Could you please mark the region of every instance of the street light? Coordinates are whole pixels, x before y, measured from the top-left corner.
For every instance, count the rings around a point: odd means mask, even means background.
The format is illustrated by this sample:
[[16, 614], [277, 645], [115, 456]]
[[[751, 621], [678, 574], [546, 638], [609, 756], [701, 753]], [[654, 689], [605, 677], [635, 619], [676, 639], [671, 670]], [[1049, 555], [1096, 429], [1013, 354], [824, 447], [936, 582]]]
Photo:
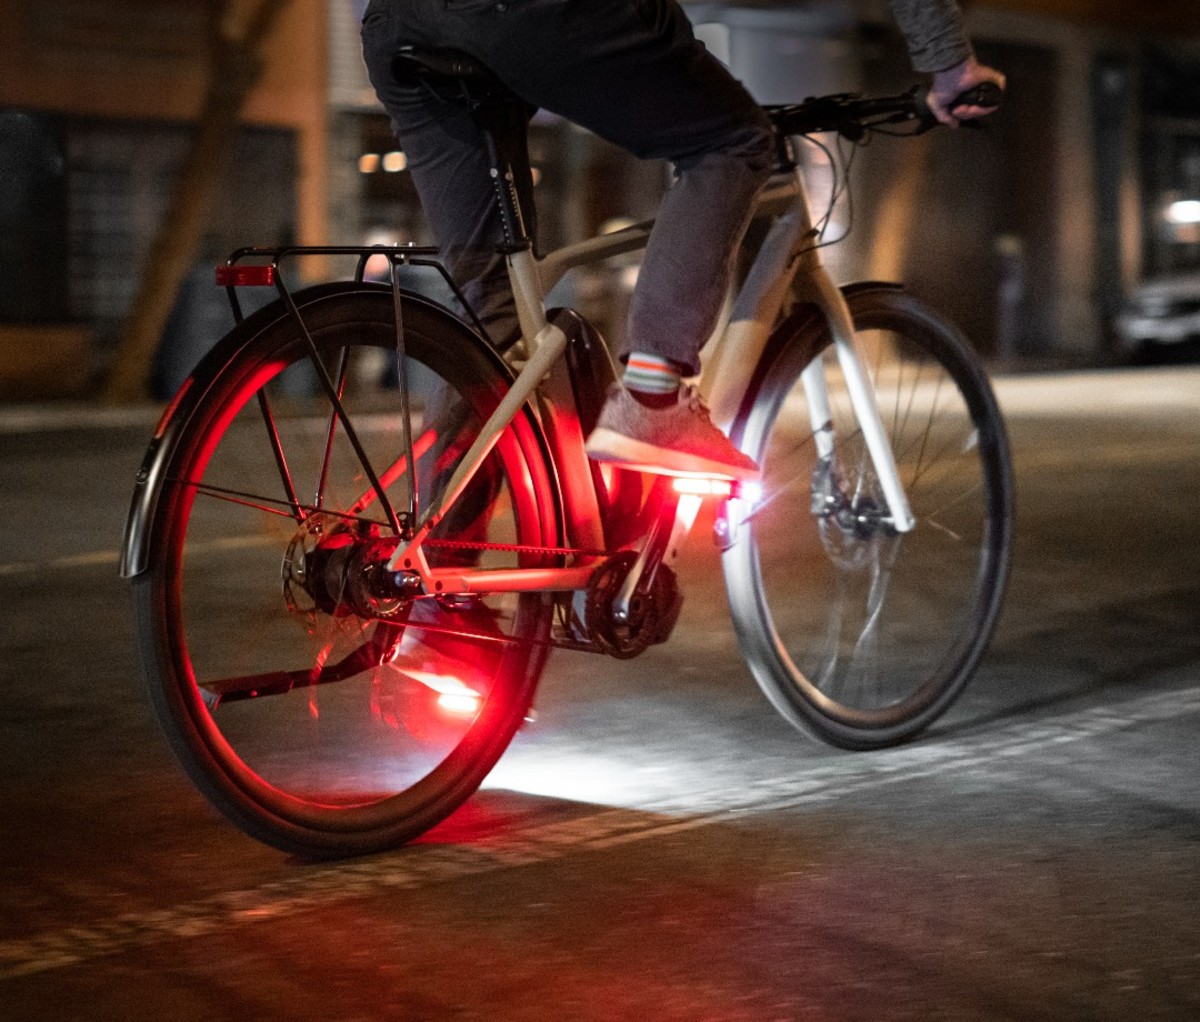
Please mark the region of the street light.
[[1169, 223], [1179, 225], [1185, 225], [1200, 224], [1200, 199], [1190, 199], [1186, 200], [1177, 200], [1170, 203], [1167, 207], [1165, 216]]

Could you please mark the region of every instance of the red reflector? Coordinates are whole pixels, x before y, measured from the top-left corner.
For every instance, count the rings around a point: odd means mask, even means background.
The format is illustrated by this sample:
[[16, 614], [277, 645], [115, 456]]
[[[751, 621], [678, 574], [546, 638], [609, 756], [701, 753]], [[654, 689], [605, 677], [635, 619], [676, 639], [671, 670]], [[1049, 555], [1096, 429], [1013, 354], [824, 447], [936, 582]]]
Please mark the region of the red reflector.
[[712, 496], [729, 497], [733, 490], [732, 480], [696, 477], [676, 477], [673, 481], [673, 487], [677, 493], [702, 496]]
[[223, 287], [254, 286], [273, 286], [275, 282], [275, 265], [223, 265], [216, 267], [216, 285]]

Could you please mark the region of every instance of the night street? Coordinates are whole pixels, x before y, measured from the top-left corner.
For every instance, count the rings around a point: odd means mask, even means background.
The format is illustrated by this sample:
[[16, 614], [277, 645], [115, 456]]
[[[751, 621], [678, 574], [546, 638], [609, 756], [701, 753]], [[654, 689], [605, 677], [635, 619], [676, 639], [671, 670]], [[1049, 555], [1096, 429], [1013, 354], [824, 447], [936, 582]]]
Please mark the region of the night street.
[[997, 383], [1014, 444], [1019, 506], [1014, 571], [1000, 628], [977, 676], [953, 710], [917, 741], [888, 752], [847, 754], [794, 731], [766, 702], [738, 656], [714, 549], [704, 528], [694, 532], [680, 566], [684, 613], [672, 641], [627, 662], [556, 651], [542, 681], [536, 722], [523, 730], [475, 799], [421, 841], [391, 853], [335, 863], [301, 862], [251, 840], [211, 810], [171, 757], [144, 700], [127, 585], [117, 577], [118, 546], [133, 480], [158, 410], [0, 405], [0, 878], [0, 1020], [545, 1020], [1194, 1019], [1200, 1016], [1200, 797], [1196, 749], [1200, 702], [1200, 370], [1181, 368], [1010, 377]]

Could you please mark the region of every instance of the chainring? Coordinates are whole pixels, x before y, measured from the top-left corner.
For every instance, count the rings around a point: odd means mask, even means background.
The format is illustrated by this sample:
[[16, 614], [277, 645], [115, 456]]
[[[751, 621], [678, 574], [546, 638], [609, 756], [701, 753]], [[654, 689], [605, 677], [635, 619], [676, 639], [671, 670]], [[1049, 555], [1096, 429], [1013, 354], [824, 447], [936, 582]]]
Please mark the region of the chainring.
[[588, 587], [585, 611], [585, 623], [592, 639], [605, 653], [618, 659], [630, 659], [645, 651], [651, 645], [666, 641], [678, 618], [682, 602], [674, 574], [669, 567], [659, 564], [648, 591], [636, 593], [631, 602], [628, 620], [618, 620], [614, 613], [614, 602], [638, 557], [633, 551], [623, 551], [611, 557], [597, 569]]

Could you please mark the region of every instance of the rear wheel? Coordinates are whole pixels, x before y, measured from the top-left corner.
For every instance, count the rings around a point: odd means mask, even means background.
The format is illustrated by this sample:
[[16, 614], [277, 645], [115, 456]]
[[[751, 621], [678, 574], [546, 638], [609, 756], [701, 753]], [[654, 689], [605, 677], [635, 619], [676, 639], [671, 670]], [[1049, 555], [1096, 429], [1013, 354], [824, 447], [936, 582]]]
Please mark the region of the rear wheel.
[[[428, 506], [505, 392], [505, 376], [473, 338], [447, 316], [413, 302], [405, 308], [406, 358], [398, 365], [390, 293], [359, 291], [313, 300], [303, 307], [304, 320], [352, 425], [337, 419], [294, 321], [283, 315], [248, 337], [195, 403], [163, 468], [163, 488], [152, 530], [150, 567], [136, 582], [139, 629], [152, 704], [173, 748], [198, 786], [227, 816], [253, 836], [292, 853], [317, 856], [363, 853], [394, 845], [429, 829], [469, 797], [507, 746], [525, 716], [541, 669], [551, 609], [545, 596], [508, 594], [468, 599], [400, 599], [379, 582], [411, 500], [397, 379], [406, 375], [419, 506]], [[534, 429], [519, 415], [426, 550], [430, 563], [476, 563], [498, 567], [533, 566], [543, 554], [506, 548], [554, 546], [551, 490]]]
[[[872, 748], [897, 743], [927, 726], [950, 706], [970, 678], [993, 630], [1005, 589], [1012, 533], [1012, 478], [1006, 434], [991, 389], [976, 359], [953, 328], [899, 289], [877, 287], [848, 293], [861, 356], [875, 387], [880, 412], [917, 524], [906, 534], [896, 532], [845, 389], [829, 334], [815, 317], [802, 317], [784, 327], [771, 345], [777, 356], [761, 375], [735, 439], [763, 468], [762, 495], [754, 505], [730, 502], [733, 543], [723, 562], [737, 632], [752, 673], [773, 704], [788, 720], [846, 748]], [[823, 369], [831, 401], [831, 418], [817, 430], [800, 374], [816, 360]], [[832, 441], [828, 458], [818, 450], [818, 431]]]

